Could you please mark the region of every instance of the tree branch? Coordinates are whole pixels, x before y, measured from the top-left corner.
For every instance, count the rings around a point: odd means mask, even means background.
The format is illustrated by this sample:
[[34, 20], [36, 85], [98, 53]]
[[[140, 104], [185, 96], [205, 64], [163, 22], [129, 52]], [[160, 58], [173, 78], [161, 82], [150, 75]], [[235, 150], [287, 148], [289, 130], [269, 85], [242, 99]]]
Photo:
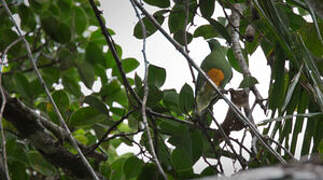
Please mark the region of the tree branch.
[[277, 152], [273, 150], [271, 146], [267, 144], [263, 137], [259, 132], [258, 130], [250, 120], [245, 116], [243, 114], [227, 97], [223, 95], [223, 94], [220, 90], [214, 83], [206, 74], [194, 61], [183, 49], [175, 40], [170, 37], [166, 31], [162, 28], [154, 17], [149, 14], [137, 0], [133, 0], [136, 5], [145, 15], [160, 32], [168, 39], [171, 43], [186, 59], [202, 76], [211, 86], [224, 100], [233, 110], [237, 115], [241, 121], [247, 125], [248, 125], [251, 130], [265, 147], [283, 164], [286, 164], [286, 162]]
[[56, 113], [61, 124], [69, 135], [69, 138], [72, 143], [72, 145], [77, 151], [81, 158], [82, 162], [86, 167], [87, 169], [91, 174], [94, 179], [99, 180], [95, 172], [83, 154], [78, 145], [76, 141], [72, 135], [70, 130], [65, 122], [63, 117], [58, 108], [52, 96], [51, 95], [49, 90], [37, 67], [36, 62], [32, 54], [29, 43], [22, 34], [22, 33], [19, 27], [15, 21], [11, 12], [7, 5], [6, 1], [5, 0], [1, 0], [5, 8], [10, 20], [11, 20], [15, 27], [19, 35], [22, 39], [24, 43], [25, 44], [29, 59], [38, 78], [42, 86], [46, 93], [49, 100], [53, 106]]
[[158, 159], [157, 154], [156, 154], [154, 145], [147, 117], [146, 110], [147, 101], [149, 93], [148, 80], [148, 65], [149, 63], [147, 59], [145, 50], [146, 44], [146, 37], [147, 35], [146, 28], [133, 1], [134, 0], [130, 0], [131, 3], [138, 18], [142, 28], [143, 42], [143, 47], [142, 52], [144, 60], [144, 81], [143, 79], [144, 87], [144, 95], [142, 103], [142, 108], [141, 108], [143, 119], [144, 126], [147, 134], [148, 140], [150, 147], [153, 159], [155, 162], [157, 166], [159, 171], [162, 175], [165, 180], [167, 180], [168, 179]]
[[62, 168], [66, 173], [74, 177], [81, 179], [93, 179], [92, 176], [87, 167], [82, 161], [79, 156], [73, 154], [67, 150], [65, 148], [62, 144], [58, 143], [56, 139], [47, 131], [44, 125], [53, 127], [49, 129], [56, 129], [55, 135], [61, 132], [62, 136], [68, 136], [64, 129], [56, 125], [54, 125], [22, 103], [22, 102], [15, 98], [11, 98], [6, 92], [7, 104], [4, 110], [4, 118], [11, 123], [18, 131], [22, 138], [27, 138], [31, 143], [43, 156], [47, 160], [55, 166]]

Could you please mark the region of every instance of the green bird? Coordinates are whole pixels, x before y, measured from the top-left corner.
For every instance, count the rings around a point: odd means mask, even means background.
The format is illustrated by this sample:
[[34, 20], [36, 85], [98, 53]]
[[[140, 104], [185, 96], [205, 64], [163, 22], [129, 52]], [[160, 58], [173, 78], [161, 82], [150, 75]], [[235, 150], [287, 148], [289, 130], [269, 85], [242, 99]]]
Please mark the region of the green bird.
[[[210, 78], [220, 89], [224, 89], [225, 85], [231, 80], [232, 76], [232, 68], [226, 58], [226, 50], [216, 39], [212, 39], [208, 41], [211, 52], [201, 63], [201, 68]], [[196, 110], [199, 115], [209, 106], [211, 102], [214, 103], [221, 97], [212, 87], [199, 72], [197, 79], [196, 88], [195, 94], [196, 92]]]

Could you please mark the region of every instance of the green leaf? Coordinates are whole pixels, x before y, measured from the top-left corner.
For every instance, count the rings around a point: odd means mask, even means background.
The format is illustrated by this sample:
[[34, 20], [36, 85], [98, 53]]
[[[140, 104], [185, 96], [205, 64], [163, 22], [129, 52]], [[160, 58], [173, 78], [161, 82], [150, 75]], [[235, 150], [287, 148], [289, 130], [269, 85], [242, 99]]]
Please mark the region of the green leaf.
[[[147, 106], [152, 107], [158, 104], [162, 100], [163, 96], [163, 92], [155, 86], [154, 85], [150, 85], [152, 86], [149, 86], [149, 90], [147, 102]], [[144, 92], [144, 88], [141, 88], [139, 92], [141, 98], [142, 97], [143, 99]]]
[[132, 72], [134, 70], [138, 67], [140, 63], [134, 58], [127, 58], [125, 59], [124, 59], [121, 61], [123, 69], [125, 72], [126, 73]]
[[76, 32], [81, 36], [82, 36], [82, 34], [88, 27], [88, 18], [86, 13], [83, 8], [75, 6], [74, 8], [73, 6], [73, 11], [74, 13], [72, 19], [73, 17], [73, 22], [74, 24], [73, 23]]
[[[174, 35], [174, 39], [179, 43], [184, 46], [185, 44], [184, 31], [180, 30], [181, 31], [177, 31]], [[192, 41], [193, 37], [193, 35], [191, 33], [187, 32], [186, 33], [187, 38], [186, 36], [187, 41], [186, 43], [188, 44]]]
[[125, 91], [121, 86], [118, 80], [113, 80], [108, 84], [104, 85], [101, 89], [100, 94], [102, 98], [103, 99], [104, 99], [107, 104], [111, 106], [113, 102], [117, 102], [123, 106], [127, 108], [128, 102], [127, 96]]
[[322, 139], [319, 144], [319, 148], [318, 151], [321, 155], [320, 159], [321, 158], [322, 160], [323, 156], [322, 158], [323, 152], [323, 139]]
[[91, 96], [86, 96], [84, 100], [84, 102], [90, 105], [90, 106], [95, 108], [103, 114], [105, 114], [107, 117], [109, 114], [109, 112], [105, 104], [95, 96], [93, 95], [89, 95]]
[[[155, 33], [157, 30], [147, 17], [141, 18], [146, 30], [146, 37], [148, 37]], [[143, 31], [142, 26], [140, 22], [137, 22], [137, 24], [135, 26], [133, 34], [136, 38], [141, 39], [143, 39]], [[162, 25], [164, 21], [164, 16], [157, 12], [153, 15], [154, 17], [160, 25]]]
[[77, 97], [80, 97], [82, 94], [80, 88], [81, 90], [79, 83], [78, 85], [79, 78], [78, 74], [75, 68], [71, 68], [63, 73], [62, 79], [62, 83], [64, 87], [65, 90], [74, 95]]
[[284, 103], [282, 107], [282, 111], [284, 111], [286, 108], [292, 96], [296, 86], [297, 85], [303, 69], [303, 66], [300, 67], [302, 68], [300, 68], [298, 73], [296, 74], [292, 80], [292, 81], [289, 85], [285, 99]]
[[24, 5], [22, 5], [18, 7], [19, 16], [21, 19], [21, 28], [25, 31], [33, 31], [35, 29], [36, 25], [36, 20], [34, 15], [31, 9]]
[[[298, 140], [298, 136], [300, 132], [301, 132], [303, 127], [304, 117], [302, 117], [298, 116], [296, 119], [293, 130], [291, 145], [291, 149], [290, 147], [291, 152], [295, 154], [296, 155], [295, 151], [296, 149], [296, 145]], [[304, 90], [299, 97], [296, 98], [299, 98], [299, 101], [297, 109], [297, 114], [300, 114], [305, 113], [307, 106], [308, 108], [309, 98], [306, 92]]]
[[139, 74], [135, 73], [135, 80], [134, 78], [135, 82], [136, 90], [138, 90], [142, 88], [142, 85], [143, 83], [141, 79], [138, 75]]
[[200, 0], [199, 5], [200, 5], [200, 9], [202, 16], [206, 18], [210, 18], [213, 14], [215, 7], [215, 1], [213, 0]]
[[163, 100], [163, 101], [165, 105], [168, 109], [173, 110], [175, 112], [179, 113], [180, 111], [178, 106], [179, 100], [179, 96], [175, 89], [172, 89], [168, 90], [164, 90], [163, 95], [164, 93]]
[[49, 163], [43, 158], [41, 154], [36, 151], [29, 151], [27, 155], [28, 155], [29, 162], [33, 169], [42, 174], [46, 176], [54, 176], [56, 173], [56, 168]]
[[246, 76], [242, 81], [239, 86], [239, 88], [250, 88], [256, 84], [258, 83], [257, 79], [252, 76]]
[[93, 42], [89, 42], [86, 48], [85, 53], [85, 57], [86, 61], [92, 64], [94, 64], [98, 63], [106, 67], [105, 59], [104, 57], [102, 48], [97, 44]]
[[203, 148], [203, 141], [201, 137], [202, 137], [202, 134], [197, 130], [192, 130], [194, 131], [190, 132], [190, 136], [192, 143], [192, 160], [194, 164], [197, 160], [198, 161], [202, 154]]
[[208, 20], [210, 23], [222, 37], [226, 39], [229, 44], [231, 41], [231, 37], [228, 32], [226, 28], [220, 23], [213, 19], [208, 19]]
[[[99, 29], [91, 33], [90, 40], [90, 42], [92, 42], [100, 46], [106, 45], [106, 40], [103, 34], [102, 33], [101, 29]], [[110, 35], [114, 35], [115, 33], [110, 29], [107, 30], [110, 32]]]
[[281, 48], [281, 46], [277, 45], [275, 48], [275, 59], [273, 67], [273, 73], [272, 75], [274, 80], [275, 80], [273, 84], [272, 84], [270, 88], [269, 103], [269, 108], [273, 110], [274, 109], [278, 108], [283, 103], [285, 91], [285, 84], [286, 78], [288, 81], [288, 77], [286, 73], [284, 73], [285, 61], [285, 55]]
[[143, 1], [150, 5], [159, 7], [160, 8], [166, 8], [170, 6], [170, 1], [168, 0], [145, 0]]
[[80, 60], [76, 61], [76, 66], [79, 73], [82, 81], [86, 86], [87, 88], [92, 89], [93, 84], [96, 78], [95, 75], [94, 71], [93, 66], [86, 61], [83, 61], [82, 59], [78, 59]]
[[149, 65], [148, 70], [148, 84], [150, 85], [154, 85], [159, 88], [163, 85], [166, 79], [166, 70], [163, 68], [153, 65]]
[[184, 6], [182, 5], [176, 4], [171, 11], [169, 17], [168, 22], [168, 26], [171, 33], [174, 33], [180, 30], [184, 30], [185, 28], [185, 13]]
[[14, 82], [16, 91], [21, 94], [24, 98], [28, 98], [29, 99], [33, 97], [33, 92], [32, 94], [30, 84], [29, 82], [25, 75], [21, 73], [16, 73], [14, 76]]
[[218, 31], [211, 25], [209, 24], [205, 24], [207, 25], [202, 25], [197, 28], [194, 32], [194, 37], [198, 37], [202, 36], [205, 39], [210, 39], [214, 37], [218, 37], [219, 35]]
[[[109, 49], [107, 53], [104, 57], [106, 60], [107, 69], [108, 68], [113, 68], [116, 64], [115, 65], [115, 60], [112, 54], [112, 51]], [[121, 60], [122, 54], [122, 48], [118, 45], [116, 43], [115, 47], [117, 54], [117, 55]]]
[[61, 112], [64, 111], [64, 112], [68, 110], [70, 105], [70, 100], [68, 94], [63, 90], [58, 90], [60, 91], [55, 91], [52, 95], [53, 98], [56, 104]]
[[187, 84], [185, 84], [182, 88], [179, 95], [179, 103], [180, 109], [181, 109], [183, 113], [187, 113], [193, 110], [194, 104], [194, 100], [193, 89]]
[[233, 51], [231, 47], [229, 50], [228, 48], [227, 55], [228, 61], [229, 61], [232, 67], [237, 71], [241, 73], [242, 73], [242, 71], [238, 61], [235, 57], [233, 53]]
[[40, 70], [41, 74], [45, 81], [48, 86], [52, 86], [53, 83], [57, 83], [60, 77], [60, 69], [52, 66], [52, 67], [45, 68]]
[[[304, 41], [306, 46], [315, 56], [319, 57], [323, 57], [322, 45], [321, 42], [318, 37], [317, 34], [315, 26], [313, 23], [309, 23], [304, 26], [299, 30], [302, 37]], [[321, 23], [320, 22], [319, 27], [322, 31], [323, 27], [323, 23]], [[322, 36], [323, 36], [323, 32], [321, 31]]]
[[145, 164], [143, 168], [142, 169], [142, 170], [137, 179], [140, 180], [151, 180], [153, 178], [157, 180], [162, 179], [164, 178], [160, 175], [160, 174], [157, 167], [153, 164], [152, 163], [148, 163], [146, 164]]
[[[121, 62], [124, 72], [127, 73], [131, 72], [136, 69], [139, 65], [140, 63], [134, 58], [125, 58], [127, 59], [123, 59]], [[120, 77], [120, 74], [118, 68], [115, 66], [113, 69], [112, 74], [113, 76], [117, 76]]]
[[129, 179], [137, 177], [140, 173], [143, 167], [144, 163], [139, 159], [135, 156], [130, 156], [125, 162], [123, 167], [123, 171], [126, 177], [126, 179]]
[[186, 171], [191, 170], [193, 165], [193, 161], [191, 156], [192, 155], [188, 154], [187, 150], [181, 148], [177, 148], [172, 152], [171, 156], [171, 160], [177, 172]]
[[53, 40], [63, 44], [71, 41], [71, 30], [69, 26], [59, 21], [55, 18], [52, 16], [49, 17], [46, 17], [41, 20], [42, 26], [44, 29], [44, 30]]
[[93, 125], [106, 119], [107, 119], [106, 115], [105, 115], [101, 113], [96, 109], [92, 107], [84, 107], [79, 109], [72, 114], [69, 122], [70, 126], [81, 128], [88, 127]]
[[64, 15], [68, 15], [71, 10], [73, 2], [72, 0], [61, 0], [57, 2], [58, 7], [62, 10], [60, 11], [64, 13]]

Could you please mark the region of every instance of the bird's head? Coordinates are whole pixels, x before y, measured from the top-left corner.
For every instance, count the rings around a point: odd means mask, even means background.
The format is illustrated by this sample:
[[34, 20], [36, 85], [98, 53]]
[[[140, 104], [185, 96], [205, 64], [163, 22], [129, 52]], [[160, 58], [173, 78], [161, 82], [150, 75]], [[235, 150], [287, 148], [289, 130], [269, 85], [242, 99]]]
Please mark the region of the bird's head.
[[221, 45], [218, 40], [214, 39], [211, 39], [207, 41], [212, 52], [213, 50], [214, 49], [215, 49], [221, 46]]

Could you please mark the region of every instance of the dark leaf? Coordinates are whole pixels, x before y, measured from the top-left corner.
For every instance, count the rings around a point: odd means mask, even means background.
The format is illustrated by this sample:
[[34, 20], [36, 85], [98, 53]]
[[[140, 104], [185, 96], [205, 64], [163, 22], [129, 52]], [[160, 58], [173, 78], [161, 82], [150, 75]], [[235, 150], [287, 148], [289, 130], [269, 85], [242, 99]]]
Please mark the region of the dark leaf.
[[179, 95], [179, 106], [183, 113], [187, 113], [193, 110], [194, 104], [194, 100], [193, 89], [187, 84], [185, 84], [182, 88]]
[[103, 114], [106, 114], [104, 115], [109, 116], [109, 112], [105, 104], [99, 99], [95, 96], [93, 95], [89, 95], [91, 96], [86, 96], [84, 100], [84, 102], [95, 108]]
[[[147, 17], [141, 18], [146, 30], [146, 37], [148, 37], [150, 36], [157, 31], [157, 30]], [[140, 22], [137, 22], [137, 24], [135, 26], [133, 35], [137, 38], [139, 39], [143, 39], [143, 31], [142, 26]], [[156, 13], [153, 15], [154, 17], [161, 26], [164, 21], [164, 16], [158, 13]]]
[[[180, 30], [181, 31], [176, 32], [174, 35], [174, 39], [179, 43], [182, 45], [185, 45], [185, 41], [184, 32]], [[187, 41], [186, 43], [188, 44], [192, 41], [193, 37], [193, 35], [191, 33], [187, 32], [186, 32], [186, 37]]]
[[250, 88], [256, 84], [258, 83], [257, 79], [251, 76], [246, 76], [248, 77], [245, 77], [242, 81], [239, 86], [239, 88]]
[[124, 174], [125, 172], [126, 179], [129, 179], [137, 177], [140, 173], [143, 167], [144, 163], [139, 159], [135, 156], [130, 156], [125, 162], [123, 168]]
[[159, 88], [160, 87], [163, 85], [166, 79], [166, 70], [163, 68], [153, 65], [149, 65], [148, 70], [148, 84], [150, 85], [154, 85]]
[[218, 31], [211, 25], [207, 24], [205, 25], [199, 26], [194, 32], [194, 37], [198, 37], [202, 36], [205, 39], [210, 39], [214, 37], [218, 37], [219, 35]]
[[83, 107], [74, 112], [73, 113], [69, 121], [70, 126], [81, 128], [84, 127], [88, 127], [93, 125], [106, 119], [107, 119], [106, 115], [105, 115], [101, 113], [96, 109], [92, 107]]
[[166, 8], [170, 6], [170, 1], [168, 0], [145, 0], [143, 1], [150, 5], [159, 7], [160, 8]]
[[226, 39], [228, 43], [231, 43], [231, 37], [226, 28], [220, 23], [213, 19], [208, 19], [208, 20], [210, 23], [222, 37]]
[[200, 9], [202, 16], [206, 18], [210, 18], [213, 14], [215, 7], [215, 1], [213, 0], [200, 0], [199, 6], [200, 4]]

